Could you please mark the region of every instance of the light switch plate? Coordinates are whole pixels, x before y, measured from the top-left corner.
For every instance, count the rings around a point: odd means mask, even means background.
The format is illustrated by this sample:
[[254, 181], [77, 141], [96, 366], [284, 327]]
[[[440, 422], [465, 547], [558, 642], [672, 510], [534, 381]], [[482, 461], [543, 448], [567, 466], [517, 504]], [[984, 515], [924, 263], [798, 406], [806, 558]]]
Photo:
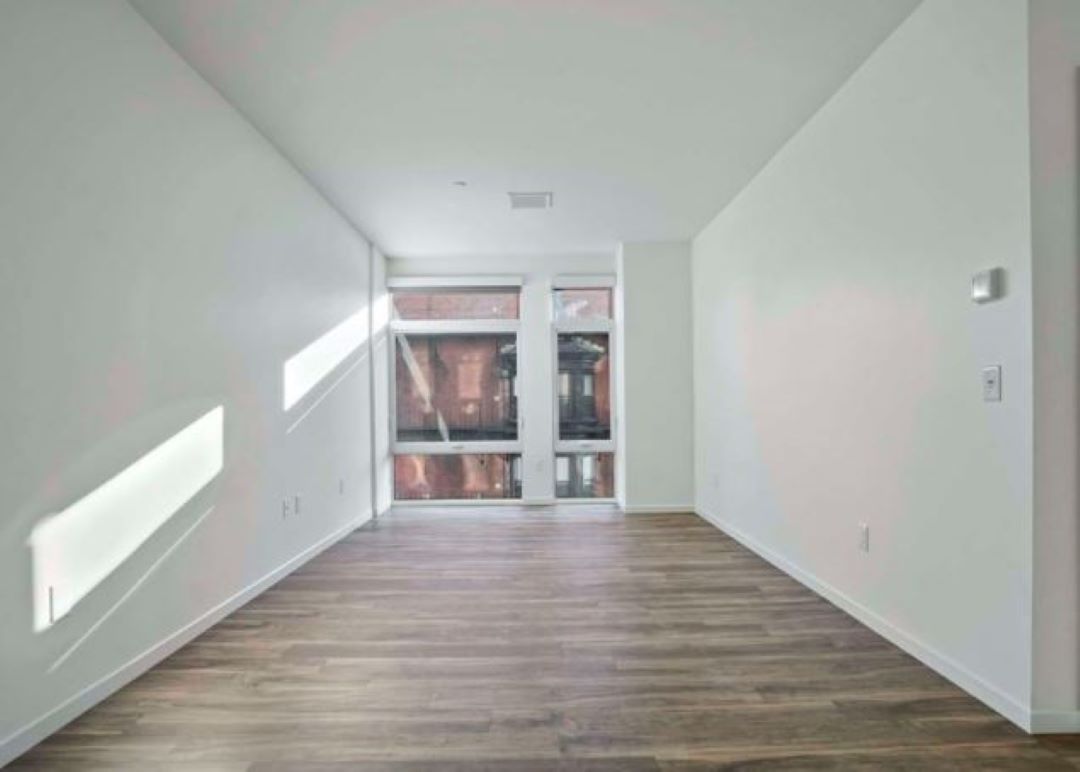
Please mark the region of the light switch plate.
[[982, 375], [983, 401], [990, 402], [998, 402], [1002, 400], [1002, 369], [1000, 365], [983, 368]]

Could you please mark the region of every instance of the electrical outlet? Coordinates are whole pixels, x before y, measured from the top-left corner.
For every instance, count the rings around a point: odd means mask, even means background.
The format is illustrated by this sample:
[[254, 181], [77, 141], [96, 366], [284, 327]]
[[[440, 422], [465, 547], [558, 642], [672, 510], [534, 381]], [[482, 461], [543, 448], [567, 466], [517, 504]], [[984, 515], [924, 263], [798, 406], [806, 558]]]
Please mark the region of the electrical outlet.
[[339, 485], [338, 487], [339, 491], [339, 495], [344, 495], [345, 491], [345, 482], [344, 478], [339, 478]]
[[859, 546], [861, 551], [866, 552], [870, 552], [870, 526], [866, 523], [859, 523], [859, 532], [860, 536], [859, 541]]
[[982, 374], [983, 400], [987, 402], [998, 402], [1002, 400], [1002, 369], [1000, 365], [983, 368]]
[[282, 518], [287, 519], [291, 513], [291, 502], [287, 499], [283, 499], [282, 504]]
[[294, 496], [294, 513], [299, 515], [301, 511], [301, 499], [298, 494]]

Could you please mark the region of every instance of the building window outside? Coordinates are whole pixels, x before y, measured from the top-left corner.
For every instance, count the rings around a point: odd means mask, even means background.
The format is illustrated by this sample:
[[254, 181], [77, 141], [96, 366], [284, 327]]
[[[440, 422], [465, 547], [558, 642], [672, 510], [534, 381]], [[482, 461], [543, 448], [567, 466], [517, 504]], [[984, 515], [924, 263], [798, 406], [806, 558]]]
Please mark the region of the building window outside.
[[611, 498], [615, 495], [614, 486], [614, 461], [615, 457], [613, 453], [558, 455], [556, 463], [556, 497], [561, 498]]
[[394, 319], [413, 321], [458, 320], [517, 320], [520, 315], [520, 293], [517, 289], [489, 288], [440, 288], [434, 289], [396, 289], [393, 294]]
[[508, 499], [521, 498], [521, 473], [520, 456], [507, 454], [427, 454], [397, 454], [394, 459], [394, 494], [396, 500]]
[[554, 309], [554, 318], [557, 323], [572, 320], [609, 320], [613, 317], [612, 308], [612, 291], [610, 287], [598, 287], [596, 288], [558, 288], [553, 291]]
[[396, 391], [396, 428], [398, 442], [455, 442], [493, 440], [516, 440], [518, 436], [517, 399], [512, 385], [517, 374], [517, 350], [516, 335], [446, 335], [402, 334], [397, 340], [395, 365]]

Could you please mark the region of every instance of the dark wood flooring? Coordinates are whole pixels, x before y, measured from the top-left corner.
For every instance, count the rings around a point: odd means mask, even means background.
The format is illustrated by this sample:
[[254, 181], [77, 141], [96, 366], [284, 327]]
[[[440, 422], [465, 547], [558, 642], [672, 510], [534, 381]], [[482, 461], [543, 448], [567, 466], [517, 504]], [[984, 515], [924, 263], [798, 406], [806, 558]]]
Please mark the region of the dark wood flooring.
[[848, 769], [855, 770], [1018, 769], [1043, 771], [1080, 768], [1080, 742], [1075, 738], [1031, 739], [993, 712], [693, 515], [617, 515], [598, 508], [564, 515], [495, 510], [436, 509], [393, 514], [338, 544], [14, 763], [12, 769], [412, 772], [573, 770], [694, 772], [717, 769]]

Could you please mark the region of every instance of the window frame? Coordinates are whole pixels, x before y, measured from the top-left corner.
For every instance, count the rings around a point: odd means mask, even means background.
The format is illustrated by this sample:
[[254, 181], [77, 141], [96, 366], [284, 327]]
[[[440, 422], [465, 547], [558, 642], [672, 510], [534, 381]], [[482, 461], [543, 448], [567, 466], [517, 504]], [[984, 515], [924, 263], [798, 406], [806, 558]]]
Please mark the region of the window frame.
[[[552, 354], [552, 371], [551, 375], [553, 408], [553, 476], [555, 472], [558, 456], [603, 453], [617, 454], [618, 411], [616, 401], [616, 383], [618, 369], [616, 339], [615, 308], [616, 298], [614, 277], [605, 275], [595, 276], [559, 276], [553, 281], [549, 309], [552, 321], [550, 343]], [[608, 389], [610, 412], [610, 437], [604, 440], [565, 440], [560, 437], [558, 340], [560, 334], [576, 334], [607, 334], [610, 375]], [[611, 316], [602, 318], [558, 320], [554, 317], [555, 292], [559, 290], [593, 289], [606, 288], [612, 292]], [[574, 497], [557, 497], [557, 478], [552, 477], [557, 499], [560, 503], [592, 503], [614, 501], [615, 497], [580, 498]], [[594, 384], [594, 396], [598, 393]]]
[[[389, 323], [389, 403], [390, 455], [462, 455], [491, 454], [524, 456], [524, 415], [522, 395], [518, 392], [517, 435], [515, 440], [471, 440], [452, 442], [400, 441], [397, 432], [398, 395], [397, 390], [397, 362], [399, 346], [407, 335], [443, 336], [468, 335], [513, 335], [517, 350], [519, 379], [522, 341], [520, 311], [517, 319], [469, 320], [401, 320], [393, 317], [393, 293], [400, 289], [438, 291], [442, 290], [505, 289], [521, 294], [522, 284], [520, 277], [467, 277], [455, 276], [435, 278], [397, 277], [388, 280], [387, 284], [391, 307], [391, 319]], [[408, 507], [424, 503], [446, 504], [509, 503], [520, 502], [521, 498], [459, 499], [436, 499], [418, 500], [397, 498], [395, 480], [392, 486], [394, 502]]]

